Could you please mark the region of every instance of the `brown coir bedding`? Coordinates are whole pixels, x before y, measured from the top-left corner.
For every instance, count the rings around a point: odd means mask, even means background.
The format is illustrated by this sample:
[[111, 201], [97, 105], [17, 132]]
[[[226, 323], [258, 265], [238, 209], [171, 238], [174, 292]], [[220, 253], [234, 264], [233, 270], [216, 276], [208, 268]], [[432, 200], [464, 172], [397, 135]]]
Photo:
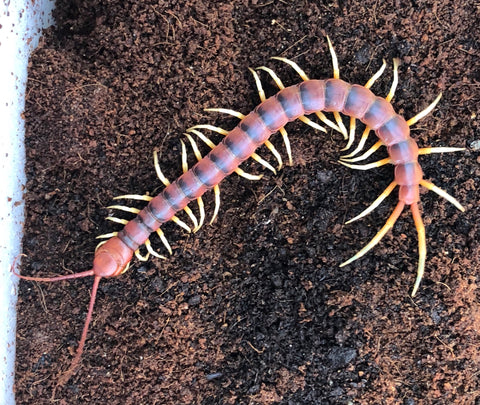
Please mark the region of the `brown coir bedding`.
[[[351, 170], [336, 163], [345, 141], [337, 133], [322, 134], [298, 122], [288, 125], [295, 163], [273, 175], [250, 161], [242, 168], [266, 175], [256, 183], [233, 175], [222, 183], [222, 206], [218, 220], [191, 236], [169, 223], [164, 229], [175, 252], [166, 260], [134, 261], [129, 272], [101, 283], [81, 367], [65, 386], [54, 388], [73, 358], [86, 313], [92, 279], [48, 284], [22, 282], [19, 301], [16, 393], [18, 404], [411, 404], [480, 404], [480, 305], [479, 160], [474, 141], [480, 139], [479, 5], [478, 1], [289, 1], [57, 0], [56, 27], [48, 30], [31, 60], [26, 103], [27, 184], [23, 274], [43, 276], [88, 270], [99, 235], [119, 228], [105, 219], [114, 196], [129, 193], [158, 193], [162, 188], [153, 168], [152, 152], [157, 147], [163, 171], [171, 180], [180, 173], [180, 138], [188, 127], [202, 122], [233, 129], [235, 118], [202, 111], [207, 107], [224, 107], [247, 113], [259, 102], [249, 68], [268, 64], [290, 85], [299, 81], [291, 69], [268, 58], [281, 55], [298, 62], [312, 78], [329, 78], [332, 72], [324, 35], [332, 37], [344, 80], [364, 84], [386, 58], [390, 68], [372, 89], [381, 96], [387, 93], [392, 79], [391, 62], [395, 56], [401, 60], [399, 85], [393, 104], [407, 119], [423, 109], [442, 91], [444, 96], [435, 111], [415, 126], [412, 135], [421, 146], [463, 146], [466, 152], [420, 157], [425, 176], [458, 198], [467, 210], [463, 214], [433, 193], [421, 194], [428, 244], [426, 275], [416, 298], [409, 297], [417, 266], [417, 236], [410, 215], [405, 213], [378, 246], [357, 262], [341, 269], [337, 266], [366, 244], [388, 217], [397, 197], [396, 191], [369, 217], [346, 226], [343, 222], [364, 210], [393, 179], [392, 166], [364, 172]], [[271, 79], [262, 75], [268, 95], [276, 91]], [[204, 198], [209, 215], [213, 210], [213, 196]], [[272, 138], [285, 158], [279, 135]], [[165, 253], [160, 243], [152, 237], [155, 247]], [[270, 154], [262, 150], [261, 155], [273, 162]]]

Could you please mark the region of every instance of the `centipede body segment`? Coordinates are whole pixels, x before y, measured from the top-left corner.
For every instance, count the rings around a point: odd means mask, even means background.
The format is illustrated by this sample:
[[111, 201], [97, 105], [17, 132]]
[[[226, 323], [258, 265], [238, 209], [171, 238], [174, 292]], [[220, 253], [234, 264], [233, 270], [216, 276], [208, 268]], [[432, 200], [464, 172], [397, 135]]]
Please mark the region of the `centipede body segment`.
[[[353, 144], [356, 119], [366, 125], [361, 141], [362, 145], [340, 159], [340, 163], [352, 168], [364, 170], [386, 164], [394, 164], [394, 180], [370, 207], [349, 222], [365, 216], [376, 207], [398, 186], [398, 203], [383, 227], [363, 249], [340, 266], [345, 266], [368, 252], [392, 228], [405, 206], [409, 206], [418, 233], [419, 259], [417, 275], [412, 295], [416, 294], [424, 272], [426, 253], [425, 231], [419, 208], [421, 186], [434, 191], [463, 210], [462, 206], [451, 196], [423, 178], [423, 173], [418, 160], [419, 154], [459, 151], [463, 148], [420, 148], [410, 134], [410, 126], [430, 112], [438, 101], [439, 97], [425, 110], [408, 121], [396, 113], [390, 102], [394, 94], [397, 81], [397, 62], [394, 63], [394, 85], [386, 98], [378, 97], [369, 89], [386, 65], [364, 86], [348, 83], [340, 79], [338, 65], [333, 48], [328, 40], [334, 67], [334, 77], [326, 80], [310, 80], [297, 64], [284, 58], [277, 58], [293, 67], [304, 81], [286, 88], [270, 68], [263, 67], [259, 69], [267, 71], [280, 89], [274, 96], [266, 98], [256, 71], [253, 71], [262, 103], [246, 116], [231, 110], [211, 109], [237, 116], [241, 122], [231, 131], [208, 125], [198, 125], [187, 130], [187, 136], [198, 162], [190, 169], [184, 164], [184, 173], [171, 183], [161, 173], [156, 154], [155, 166], [159, 178], [167, 186], [160, 194], [154, 197], [127, 195], [121, 198], [144, 199], [149, 204], [141, 210], [118, 205], [111, 207], [135, 213], [136, 217], [130, 221], [108, 218], [124, 225], [122, 230], [106, 235], [109, 239], [98, 246], [95, 253], [92, 269], [74, 275], [45, 278], [18, 276], [26, 280], [45, 281], [55, 281], [90, 276], [94, 276], [94, 283], [88, 312], [76, 355], [70, 367], [59, 382], [65, 383], [75, 370], [80, 360], [92, 316], [96, 292], [101, 278], [116, 276], [126, 271], [135, 252], [140, 258], [139, 249], [144, 243], [149, 253], [161, 257], [152, 249], [149, 238], [152, 233], [156, 233], [170, 252], [170, 248], [160, 228], [162, 224], [172, 220], [188, 230], [192, 229], [176, 216], [179, 211], [186, 210], [190, 217], [195, 218], [187, 205], [193, 201], [198, 201], [202, 220], [193, 219], [195, 231], [201, 226], [204, 217], [202, 195], [213, 187], [216, 197], [215, 217], [219, 203], [219, 183], [227, 176], [234, 172], [248, 177], [238, 166], [251, 156], [271, 170], [276, 170], [254, 152], [264, 143], [271, 149], [281, 168], [282, 162], [279, 154], [268, 141], [269, 137], [278, 131], [282, 133], [288, 156], [291, 162], [290, 144], [284, 126], [289, 122], [299, 119], [317, 129], [326, 130], [305, 116], [315, 113], [324, 124], [343, 134], [348, 141], [348, 148]], [[367, 157], [382, 146], [386, 146], [388, 158], [370, 164], [360, 165], [354, 163]], [[357, 157], [370, 131], [374, 131], [379, 140], [370, 150]], [[202, 133], [201, 129], [210, 129], [226, 136], [216, 146]], [[205, 157], [201, 156], [191, 135], [196, 135], [212, 149]], [[350, 117], [349, 132], [345, 127], [341, 115]], [[334, 120], [328, 119], [323, 113], [333, 113]]]

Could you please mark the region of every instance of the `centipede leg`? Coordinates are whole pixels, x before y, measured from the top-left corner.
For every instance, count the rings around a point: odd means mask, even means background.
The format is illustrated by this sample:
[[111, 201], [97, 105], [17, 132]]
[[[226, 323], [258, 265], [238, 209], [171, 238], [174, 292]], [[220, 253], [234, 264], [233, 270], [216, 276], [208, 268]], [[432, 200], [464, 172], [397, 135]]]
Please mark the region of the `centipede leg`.
[[440, 100], [442, 96], [441, 92], [432, 103], [423, 110], [408, 120], [407, 121], [407, 125], [410, 126], [414, 125], [416, 123], [422, 119], [426, 116], [433, 110]]
[[396, 181], [392, 181], [392, 182], [379, 196], [370, 206], [355, 217], [345, 222], [346, 225], [366, 216], [367, 215], [380, 205], [383, 200], [389, 196], [393, 190], [397, 185]]
[[337, 161], [341, 164], [352, 169], [361, 170], [368, 170], [388, 164], [392, 163], [392, 162], [391, 158], [386, 158], [380, 160], [376, 162], [373, 162], [369, 164], [361, 165], [350, 164], [342, 161]]
[[350, 157], [354, 156], [362, 150], [368, 138], [371, 131], [371, 128], [367, 126], [364, 130], [357, 146], [354, 151], [346, 155], [341, 156], [340, 159], [343, 160]]
[[404, 201], [399, 201], [393, 212], [387, 220], [385, 224], [366, 246], [359, 251], [353, 256], [349, 259], [341, 264], [340, 263], [340, 267], [343, 267], [349, 264], [358, 259], [364, 255], [374, 247], [393, 226], [399, 217], [403, 210], [405, 205]]
[[421, 155], [431, 154], [440, 153], [448, 153], [452, 152], [465, 151], [466, 149], [467, 148], [459, 147], [426, 147], [424, 148], [420, 148], [418, 152], [420, 156]]
[[436, 186], [432, 183], [428, 181], [423, 179], [422, 181], [421, 179], [420, 185], [434, 192], [448, 201], [452, 204], [463, 213], [465, 210], [463, 206], [452, 196], [440, 188]]
[[424, 273], [426, 257], [426, 244], [425, 229], [421, 215], [417, 203], [413, 203], [410, 207], [412, 215], [416, 228], [418, 236], [418, 245], [419, 257], [416, 280], [412, 291], [411, 296], [414, 297], [420, 285]]
[[375, 152], [382, 146], [384, 145], [382, 141], [377, 141], [373, 146], [360, 156], [353, 158], [349, 158], [341, 157], [339, 161], [346, 162], [350, 162], [350, 163], [359, 161], [367, 159], [370, 156]]

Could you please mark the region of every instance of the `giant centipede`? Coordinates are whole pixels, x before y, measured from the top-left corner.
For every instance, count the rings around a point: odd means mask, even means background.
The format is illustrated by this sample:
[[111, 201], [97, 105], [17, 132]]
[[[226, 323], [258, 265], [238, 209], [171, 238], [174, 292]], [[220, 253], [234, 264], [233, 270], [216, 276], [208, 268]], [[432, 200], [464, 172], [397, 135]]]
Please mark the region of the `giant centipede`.
[[[355, 123], [357, 119], [366, 126], [358, 146], [354, 151], [342, 157], [340, 163], [351, 168], [364, 170], [388, 164], [394, 165], [394, 179], [369, 208], [348, 222], [361, 218], [371, 212], [398, 186], [398, 203], [384, 225], [367, 245], [339, 266], [344, 266], [363, 256], [390, 230], [406, 206], [410, 208], [417, 232], [419, 257], [416, 280], [411, 295], [416, 295], [424, 273], [426, 254], [426, 241], [425, 230], [419, 208], [420, 197], [419, 190], [422, 186], [437, 193], [464, 212], [463, 208], [457, 200], [424, 178], [418, 159], [418, 155], [425, 154], [460, 151], [464, 148], [444, 147], [434, 147], [420, 148], [410, 134], [410, 127], [431, 112], [439, 100], [440, 96], [424, 110], [408, 120], [396, 113], [391, 103], [398, 80], [398, 61], [394, 59], [394, 79], [389, 94], [384, 98], [375, 95], [369, 88], [382, 73], [387, 63], [364, 85], [350, 84], [340, 79], [337, 57], [328, 36], [327, 38], [333, 64], [333, 78], [325, 80], [311, 80], [295, 62], [284, 58], [275, 58], [288, 64], [304, 79], [298, 84], [286, 87], [271, 69], [264, 67], [258, 68], [268, 72], [280, 90], [274, 95], [266, 99], [256, 70], [252, 70], [262, 103], [246, 116], [236, 111], [224, 109], [210, 109], [210, 111], [224, 112], [240, 118], [238, 125], [230, 131], [210, 125], [197, 125], [187, 130], [187, 137], [191, 144], [198, 162], [189, 169], [186, 165], [185, 146], [182, 142], [185, 172], [171, 183], [163, 175], [158, 164], [158, 156], [154, 153], [155, 165], [158, 176], [166, 186], [162, 192], [155, 197], [128, 195], [117, 197], [148, 200], [148, 205], [141, 210], [118, 205], [110, 207], [138, 214], [130, 222], [113, 217], [108, 219], [125, 225], [121, 231], [102, 236], [109, 238], [106, 242], [102, 242], [95, 251], [92, 268], [88, 271], [48, 278], [30, 277], [19, 275], [12, 264], [12, 271], [23, 280], [50, 282], [92, 276], [94, 279], [88, 311], [76, 354], [69, 368], [60, 380], [59, 384], [65, 384], [76, 369], [80, 361], [92, 316], [97, 290], [101, 279], [120, 275], [127, 270], [134, 254], [141, 259], [147, 259], [139, 254], [139, 248], [144, 244], [150, 254], [162, 257], [151, 248], [149, 237], [155, 231], [171, 253], [170, 248], [159, 226], [172, 220], [189, 231], [190, 228], [175, 215], [185, 209], [195, 223], [194, 231], [202, 225], [204, 215], [201, 197], [206, 191], [213, 188], [216, 195], [215, 217], [218, 211], [218, 184], [234, 171], [249, 178], [259, 178], [245, 173], [239, 167], [242, 162], [252, 157], [271, 170], [276, 170], [254, 152], [264, 143], [275, 155], [281, 168], [282, 162], [280, 155], [269, 141], [269, 137], [276, 132], [281, 132], [291, 162], [291, 148], [284, 125], [297, 119], [319, 130], [326, 132], [325, 128], [305, 116], [315, 113], [325, 124], [344, 135], [348, 142], [344, 150], [350, 149], [354, 141]], [[352, 163], [368, 157], [382, 146], [386, 147], [388, 157], [373, 163], [362, 165]], [[369, 150], [360, 156], [354, 157], [363, 147], [370, 131], [374, 131], [379, 140]], [[197, 134], [212, 150], [202, 157], [191, 134]], [[210, 129], [226, 136], [216, 145], [199, 130]], [[187, 205], [194, 200], [198, 201], [202, 219], [198, 222]], [[350, 131], [346, 129], [340, 114], [350, 117]], [[324, 113], [332, 113], [336, 122], [327, 118]]]

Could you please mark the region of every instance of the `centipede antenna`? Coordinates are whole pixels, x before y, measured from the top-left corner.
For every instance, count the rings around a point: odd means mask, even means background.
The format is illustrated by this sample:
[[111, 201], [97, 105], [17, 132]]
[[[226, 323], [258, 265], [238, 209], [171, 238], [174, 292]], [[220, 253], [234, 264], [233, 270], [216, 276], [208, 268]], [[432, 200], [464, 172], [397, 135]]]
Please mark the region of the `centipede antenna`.
[[359, 144], [357, 146], [354, 151], [348, 154], [341, 157], [341, 159], [348, 158], [354, 156], [362, 150], [367, 140], [371, 130], [371, 128], [367, 126], [361, 136]]
[[16, 276], [22, 279], [27, 281], [46, 282], [53, 282], [72, 279], [88, 277], [89, 276], [94, 276], [93, 270], [90, 270], [82, 272], [59, 276], [42, 278], [43, 277], [36, 277], [26, 276], [22, 275], [15, 270], [15, 265], [16, 259], [11, 268], [11, 272]]
[[441, 92], [436, 98], [429, 106], [413, 117], [408, 120], [407, 123], [408, 127], [413, 125], [422, 119], [430, 113], [435, 107], [440, 100], [442, 96]]
[[352, 169], [361, 170], [368, 170], [388, 164], [392, 163], [391, 158], [384, 158], [386, 159], [379, 160], [379, 161], [368, 164], [362, 165], [356, 165], [343, 162], [345, 161], [340, 160], [337, 162], [343, 165]]
[[376, 245], [393, 226], [399, 217], [403, 210], [405, 205], [404, 201], [400, 201], [397, 205], [391, 215], [387, 220], [385, 224], [366, 246], [359, 251], [352, 257], [346, 261], [339, 265], [343, 267], [349, 264], [358, 259], [364, 255]]
[[353, 222], [359, 219], [364, 217], [370, 213], [380, 205], [386, 197], [388, 197], [393, 190], [397, 185], [396, 181], [392, 181], [389, 186], [385, 189], [373, 203], [357, 216], [344, 223], [348, 224]]
[[75, 371], [80, 361], [83, 351], [87, 336], [88, 331], [92, 318], [95, 301], [99, 283], [102, 277], [98, 276], [95, 276], [92, 288], [91, 296], [87, 314], [82, 333], [77, 349], [76, 354], [68, 370], [60, 377], [57, 386], [63, 386], [68, 381]]
[[382, 146], [384, 145], [382, 141], [377, 141], [372, 147], [363, 154], [355, 158], [346, 158], [342, 157], [339, 159], [345, 162], [354, 162], [364, 160], [366, 159], [375, 152]]
[[438, 153], [448, 153], [452, 152], [465, 151], [466, 149], [467, 148], [459, 147], [427, 147], [423, 148], [420, 148], [418, 151], [419, 155], [424, 155]]
[[425, 229], [421, 215], [417, 203], [413, 203], [410, 207], [412, 215], [416, 228], [418, 236], [418, 242], [419, 260], [418, 264], [416, 281], [412, 290], [411, 296], [414, 297], [420, 285], [424, 273], [426, 257], [426, 244]]
[[434, 192], [448, 201], [456, 207], [456, 208], [462, 212], [464, 212], [465, 208], [452, 196], [442, 189], [438, 187], [432, 183], [424, 179], [420, 181], [420, 185]]
[[398, 58], [394, 58], [393, 61], [393, 79], [392, 84], [390, 90], [385, 99], [389, 102], [393, 99], [398, 83], [398, 72], [399, 62], [400, 62]]

